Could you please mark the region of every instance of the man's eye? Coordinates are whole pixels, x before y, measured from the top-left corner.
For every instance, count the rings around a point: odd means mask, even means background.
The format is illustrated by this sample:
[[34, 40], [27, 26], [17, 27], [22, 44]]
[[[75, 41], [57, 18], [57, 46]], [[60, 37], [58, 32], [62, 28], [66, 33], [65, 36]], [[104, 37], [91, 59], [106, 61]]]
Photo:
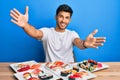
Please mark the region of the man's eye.
[[58, 16], [61, 18], [62, 18], [62, 16]]
[[66, 17], [66, 19], [70, 19], [70, 17]]

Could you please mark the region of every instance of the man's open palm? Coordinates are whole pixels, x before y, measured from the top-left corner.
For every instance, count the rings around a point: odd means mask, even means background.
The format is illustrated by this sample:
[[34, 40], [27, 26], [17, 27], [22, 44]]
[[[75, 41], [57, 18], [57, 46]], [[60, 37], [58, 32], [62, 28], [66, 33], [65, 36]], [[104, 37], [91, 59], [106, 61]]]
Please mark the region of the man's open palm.
[[103, 44], [104, 41], [105, 43], [105, 37], [94, 37], [94, 35], [99, 31], [97, 29], [95, 30], [90, 34], [88, 36], [86, 39], [85, 44], [85, 46], [93, 48], [98, 48], [98, 46], [102, 46]]
[[28, 6], [26, 6], [25, 14], [21, 14], [18, 10], [14, 8], [15, 9], [11, 10], [10, 15], [13, 19], [11, 19], [11, 21], [21, 27], [23, 27], [27, 24], [25, 23], [28, 23]]

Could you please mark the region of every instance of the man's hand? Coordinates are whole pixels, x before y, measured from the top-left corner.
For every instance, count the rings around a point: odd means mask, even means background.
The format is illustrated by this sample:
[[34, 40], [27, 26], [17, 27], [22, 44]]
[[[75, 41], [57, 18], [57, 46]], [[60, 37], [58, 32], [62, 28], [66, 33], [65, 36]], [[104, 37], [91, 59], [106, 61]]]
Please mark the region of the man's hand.
[[85, 41], [84, 45], [89, 48], [98, 48], [98, 46], [102, 46], [103, 44], [104, 41], [105, 43], [105, 37], [94, 37], [94, 35], [99, 31], [97, 29], [95, 30], [90, 34], [88, 36]]
[[10, 16], [14, 19], [11, 19], [12, 22], [23, 28], [28, 24], [28, 6], [26, 6], [26, 10], [24, 15], [20, 13], [17, 9], [14, 8], [14, 9], [10, 11]]

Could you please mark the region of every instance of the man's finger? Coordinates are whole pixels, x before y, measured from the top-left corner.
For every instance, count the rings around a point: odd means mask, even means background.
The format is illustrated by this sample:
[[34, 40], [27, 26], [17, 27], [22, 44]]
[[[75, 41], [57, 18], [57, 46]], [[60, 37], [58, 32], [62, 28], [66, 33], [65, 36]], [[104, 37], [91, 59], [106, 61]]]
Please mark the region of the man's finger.
[[98, 49], [98, 46], [93, 45], [92, 48], [94, 48]]
[[15, 23], [16, 25], [17, 23], [17, 21], [16, 21], [12, 19], [11, 18], [11, 22]]
[[101, 43], [95, 43], [94, 46], [103, 46], [103, 44]]
[[28, 14], [29, 7], [27, 5], [26, 8], [25, 14]]
[[90, 34], [95, 35], [98, 31], [98, 29], [95, 30]]
[[96, 40], [96, 43], [101, 43], [105, 42], [105, 40]]
[[19, 16], [21, 14], [18, 10], [14, 8], [13, 11], [14, 9], [15, 13], [17, 13]]
[[10, 14], [12, 14], [16, 17], [20, 16], [12, 10], [11, 9]]
[[98, 40], [105, 40], [107, 38], [105, 37], [94, 37]]
[[17, 21], [18, 19], [16, 16], [11, 13], [10, 15], [13, 19]]

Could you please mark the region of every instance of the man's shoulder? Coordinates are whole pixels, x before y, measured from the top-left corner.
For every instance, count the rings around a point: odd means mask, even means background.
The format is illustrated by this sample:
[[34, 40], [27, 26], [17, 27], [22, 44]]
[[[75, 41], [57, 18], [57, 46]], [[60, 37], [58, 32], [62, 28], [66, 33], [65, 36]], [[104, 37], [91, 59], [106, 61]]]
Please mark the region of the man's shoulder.
[[66, 33], [67, 32], [73, 33], [77, 31], [75, 31], [70, 29], [66, 29]]
[[53, 29], [53, 27], [42, 27], [39, 29]]
[[53, 30], [53, 27], [43, 27], [38, 30], [48, 30], [46, 31], [50, 30]]

